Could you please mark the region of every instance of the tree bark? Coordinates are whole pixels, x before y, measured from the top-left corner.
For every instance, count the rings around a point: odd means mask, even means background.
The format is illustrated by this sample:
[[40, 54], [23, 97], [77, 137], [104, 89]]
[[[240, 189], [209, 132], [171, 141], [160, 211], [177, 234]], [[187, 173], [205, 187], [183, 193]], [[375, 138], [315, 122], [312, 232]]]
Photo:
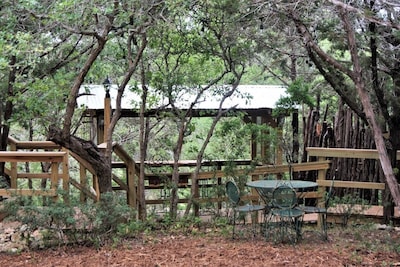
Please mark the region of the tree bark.
[[[198, 192], [198, 175], [200, 171], [203, 158], [206, 149], [208, 145], [216, 127], [222, 116], [229, 112], [232, 108], [227, 109], [223, 110], [222, 106], [225, 101], [227, 97], [237, 90], [238, 85], [240, 78], [228, 93], [221, 100], [219, 106], [218, 114], [216, 116], [213, 120], [212, 124], [209, 129], [206, 137], [199, 152], [198, 153], [196, 163], [196, 167], [192, 177], [191, 192], [191, 196], [192, 196], [189, 200], [185, 211], [185, 215], [188, 216], [193, 203], [193, 198], [199, 197]], [[196, 213], [195, 216], [199, 216]]]
[[341, 9], [340, 12], [343, 23], [347, 33], [348, 44], [353, 64], [353, 71], [350, 77], [354, 82], [365, 112], [367, 120], [372, 129], [376, 146], [383, 171], [385, 175], [386, 181], [396, 206], [400, 208], [400, 192], [398, 184], [392, 168], [391, 160], [388, 154], [380, 125], [378, 124], [369, 94], [366, 90], [362, 75], [362, 69], [358, 55], [355, 34], [348, 20], [348, 16], [345, 10]]
[[[6, 151], [7, 149], [8, 138], [10, 129], [8, 121], [11, 117], [13, 110], [14, 106], [11, 99], [14, 95], [14, 84], [16, 80], [16, 56], [11, 56], [9, 64], [12, 68], [9, 73], [8, 79], [6, 101], [5, 108], [1, 107], [0, 114], [0, 125], [0, 151]], [[8, 184], [9, 186], [11, 183], [10, 178], [4, 173], [5, 163], [1, 161], [0, 166], [0, 176], [3, 176]]]
[[[304, 39], [304, 44], [312, 61], [313, 61], [320, 72], [342, 98], [345, 102], [359, 117], [368, 122], [373, 132], [376, 147], [379, 153], [380, 163], [385, 176], [386, 182], [390, 191], [396, 206], [400, 207], [400, 191], [396, 180], [388, 153], [383, 139], [381, 127], [377, 121], [375, 112], [363, 80], [361, 65], [358, 58], [355, 34], [347, 18], [346, 10], [341, 9], [340, 12], [343, 23], [346, 28], [348, 45], [353, 62], [353, 70], [349, 69], [323, 51], [314, 41], [310, 33], [295, 11], [289, 12], [297, 28], [299, 33]], [[353, 81], [357, 92], [362, 104], [362, 111], [355, 102], [348, 98], [342, 89], [346, 88], [343, 75], [347, 75]]]
[[70, 135], [68, 139], [64, 138], [62, 130], [54, 126], [50, 126], [48, 133], [48, 140], [52, 141], [70, 150], [78, 155], [87, 161], [94, 169], [99, 180], [99, 185], [100, 193], [109, 192], [112, 190], [111, 183], [111, 163], [108, 157], [105, 156], [97, 147], [93, 142], [84, 140], [78, 137]]

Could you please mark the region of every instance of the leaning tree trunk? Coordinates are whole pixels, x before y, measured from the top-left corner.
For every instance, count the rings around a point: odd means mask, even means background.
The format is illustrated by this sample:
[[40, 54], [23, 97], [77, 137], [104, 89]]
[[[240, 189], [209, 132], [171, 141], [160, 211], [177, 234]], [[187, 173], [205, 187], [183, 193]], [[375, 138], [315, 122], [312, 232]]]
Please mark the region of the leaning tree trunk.
[[108, 192], [112, 191], [111, 174], [111, 159], [106, 154], [99, 150], [97, 146], [93, 142], [84, 140], [78, 137], [70, 135], [68, 138], [64, 138], [62, 134], [62, 130], [54, 126], [50, 126], [48, 134], [48, 140], [52, 141], [68, 149], [74, 153], [78, 155], [89, 163], [93, 168], [96, 172], [98, 178], [99, 186], [100, 193]]
[[400, 190], [392, 167], [391, 160], [388, 153], [381, 129], [376, 118], [371, 100], [366, 90], [362, 76], [362, 68], [358, 58], [356, 41], [354, 32], [348, 20], [348, 16], [345, 10], [340, 9], [340, 13], [347, 35], [349, 49], [353, 64], [353, 71], [350, 76], [354, 83], [358, 94], [362, 103], [366, 117], [374, 135], [375, 144], [378, 151], [382, 169], [385, 175], [386, 183], [387, 184], [394, 202], [397, 207], [400, 207]]

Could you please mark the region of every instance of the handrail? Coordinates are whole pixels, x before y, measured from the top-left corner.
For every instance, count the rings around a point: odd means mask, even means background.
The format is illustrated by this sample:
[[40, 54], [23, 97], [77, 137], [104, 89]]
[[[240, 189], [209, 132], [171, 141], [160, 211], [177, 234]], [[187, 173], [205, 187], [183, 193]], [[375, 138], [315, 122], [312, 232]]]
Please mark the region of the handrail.
[[[63, 166], [63, 173], [60, 175], [58, 168], [60, 163], [64, 162], [67, 155], [67, 152], [32, 152], [0, 151], [0, 162], [11, 162], [11, 170], [7, 173], [11, 173], [11, 189], [0, 189], [0, 196], [11, 196], [15, 194], [30, 196], [51, 196], [55, 199], [57, 198], [57, 194], [56, 189], [57, 189], [58, 181], [60, 177], [64, 180], [68, 179], [64, 172], [65, 168]], [[45, 173], [41, 178], [50, 178], [51, 182], [51, 188], [45, 190], [23, 189], [17, 189], [17, 178], [25, 177], [17, 172], [17, 162], [51, 162], [51, 174]], [[35, 174], [30, 177], [33, 178], [40, 178], [40, 174]], [[62, 186], [66, 186], [66, 182], [64, 182]]]
[[[335, 158], [351, 158], [372, 159], [379, 159], [379, 154], [377, 150], [375, 149], [362, 149], [340, 148], [331, 148], [311, 147], [307, 147], [306, 150], [309, 156], [321, 157], [330, 158], [334, 157]], [[399, 152], [398, 150], [396, 156], [398, 161], [400, 158], [400, 150]]]
[[[307, 147], [306, 150], [309, 156], [317, 157], [317, 160], [323, 160], [327, 158], [345, 158], [368, 159], [372, 159], [379, 160], [379, 154], [378, 150], [374, 149], [363, 149], [341, 148], [329, 148], [311, 147]], [[354, 188], [361, 189], [382, 190], [386, 189], [386, 183], [370, 182], [365, 182], [345, 181], [335, 180], [334, 188]], [[325, 175], [319, 175], [317, 182], [321, 188], [330, 186], [330, 181], [325, 180]], [[400, 151], [396, 151], [396, 156], [397, 160], [400, 160]]]
[[66, 152], [24, 152], [4, 151], [0, 151], [0, 162], [62, 162], [64, 157], [66, 154]]

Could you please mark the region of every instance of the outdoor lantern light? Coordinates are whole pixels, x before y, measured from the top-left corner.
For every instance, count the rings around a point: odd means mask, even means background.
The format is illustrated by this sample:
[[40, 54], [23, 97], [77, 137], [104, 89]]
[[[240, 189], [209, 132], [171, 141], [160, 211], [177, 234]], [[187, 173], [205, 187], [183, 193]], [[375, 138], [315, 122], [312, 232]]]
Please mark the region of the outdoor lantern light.
[[110, 97], [111, 81], [107, 75], [107, 78], [104, 80], [103, 85], [106, 92], [106, 94], [104, 100], [104, 125], [103, 142], [106, 142], [108, 138], [107, 132], [108, 130], [111, 119], [111, 101]]
[[107, 78], [104, 80], [103, 85], [106, 92], [106, 98], [110, 98], [110, 94], [109, 94], [111, 86], [111, 81], [107, 75]]

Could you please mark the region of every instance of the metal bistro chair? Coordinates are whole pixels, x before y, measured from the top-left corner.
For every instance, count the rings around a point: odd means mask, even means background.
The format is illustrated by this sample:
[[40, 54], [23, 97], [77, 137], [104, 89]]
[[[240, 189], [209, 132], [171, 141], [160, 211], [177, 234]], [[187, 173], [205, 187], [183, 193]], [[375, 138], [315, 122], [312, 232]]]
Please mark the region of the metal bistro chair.
[[[304, 212], [296, 208], [297, 202], [297, 196], [296, 192], [293, 188], [286, 184], [282, 184], [275, 188], [272, 195], [272, 201], [273, 207], [271, 211], [271, 223], [277, 227], [276, 232], [280, 241], [284, 241], [286, 236], [292, 243], [296, 243], [301, 237], [301, 232], [302, 220]], [[294, 238], [292, 237], [292, 233], [293, 229], [295, 232]]]
[[324, 240], [328, 240], [328, 236], [327, 229], [328, 231], [327, 223], [327, 219], [328, 209], [330, 202], [331, 199], [333, 195], [333, 189], [335, 177], [333, 175], [330, 187], [325, 197], [324, 201], [323, 206], [299, 206], [298, 209], [306, 213], [307, 214], [316, 213], [321, 215], [321, 227], [322, 235]]
[[[239, 205], [241, 201], [240, 197], [240, 193], [238, 188], [236, 184], [232, 181], [228, 181], [226, 184], [226, 192], [231, 204], [232, 204], [233, 214], [233, 223], [232, 238], [235, 238], [235, 234], [236, 218], [238, 213], [250, 213], [259, 211], [264, 210], [265, 207], [262, 205], [254, 205], [250, 204], [244, 205]], [[245, 222], [245, 216], [244, 218], [244, 224]]]

